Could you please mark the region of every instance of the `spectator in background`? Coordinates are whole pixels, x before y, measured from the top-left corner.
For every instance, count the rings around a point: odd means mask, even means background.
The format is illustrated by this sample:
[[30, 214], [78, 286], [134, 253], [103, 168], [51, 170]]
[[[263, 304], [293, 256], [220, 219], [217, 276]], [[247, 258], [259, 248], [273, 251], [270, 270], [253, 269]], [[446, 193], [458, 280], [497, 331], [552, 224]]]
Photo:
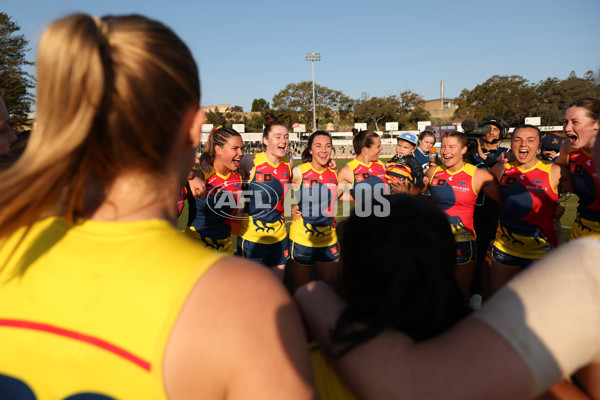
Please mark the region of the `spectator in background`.
[[562, 143], [562, 138], [556, 135], [552, 134], [548, 134], [543, 137], [542, 141], [541, 154], [541, 159], [548, 161], [554, 161], [558, 158], [560, 154], [560, 150]]
[[[477, 259], [470, 289], [473, 296], [472, 305], [475, 309], [481, 305], [482, 299], [487, 297], [489, 293], [489, 268], [481, 268], [484, 262], [488, 263], [491, 258], [487, 258], [491, 243], [495, 238], [500, 210], [500, 205], [488, 197], [484, 193], [480, 193], [475, 204], [474, 213], [474, 226], [476, 234]], [[491, 115], [483, 118], [480, 126], [490, 126], [490, 132], [483, 136], [478, 143], [477, 153], [470, 155], [467, 161], [477, 167], [487, 170], [491, 169], [497, 162], [497, 160], [504, 152], [508, 152], [509, 148], [500, 146], [500, 142], [505, 136], [508, 130], [508, 124], [500, 117]]]
[[429, 154], [431, 149], [436, 143], [435, 133], [428, 130], [424, 130], [419, 136], [418, 145], [413, 154], [422, 166], [423, 171], [425, 171], [429, 168], [430, 164]]

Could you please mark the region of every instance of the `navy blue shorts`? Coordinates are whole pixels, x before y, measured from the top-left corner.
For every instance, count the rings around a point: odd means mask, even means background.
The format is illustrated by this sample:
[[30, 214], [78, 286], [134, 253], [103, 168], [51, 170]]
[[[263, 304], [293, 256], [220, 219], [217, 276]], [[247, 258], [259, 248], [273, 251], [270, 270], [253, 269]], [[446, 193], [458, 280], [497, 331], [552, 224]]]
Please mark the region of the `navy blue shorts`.
[[515, 256], [506, 253], [498, 249], [497, 247], [493, 246], [492, 251], [492, 256], [493, 260], [503, 265], [511, 267], [517, 267], [524, 268], [530, 265], [534, 260]]
[[237, 248], [237, 255], [259, 263], [269, 267], [273, 267], [286, 264], [290, 257], [289, 254], [288, 238], [273, 244], [263, 244], [250, 241], [238, 237]]
[[456, 261], [457, 265], [464, 264], [471, 262], [475, 262], [477, 258], [476, 241], [474, 240], [470, 240], [466, 241], [456, 241]]
[[302, 245], [290, 240], [291, 258], [298, 264], [307, 266], [312, 265], [316, 262], [321, 262], [325, 263], [338, 261], [340, 257], [339, 247], [339, 243], [336, 243], [330, 246], [324, 247], [310, 247]]

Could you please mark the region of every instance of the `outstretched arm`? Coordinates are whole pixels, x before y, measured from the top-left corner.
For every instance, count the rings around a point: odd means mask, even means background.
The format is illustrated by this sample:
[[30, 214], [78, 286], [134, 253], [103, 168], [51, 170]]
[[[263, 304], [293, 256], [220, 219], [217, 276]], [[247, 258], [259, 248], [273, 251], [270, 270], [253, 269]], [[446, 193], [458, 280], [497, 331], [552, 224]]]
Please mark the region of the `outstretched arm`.
[[494, 176], [489, 172], [485, 170], [478, 168], [475, 173], [474, 182], [477, 192], [483, 191], [486, 195], [499, 204], [502, 204], [499, 189], [498, 182]]
[[[508, 343], [497, 333], [484, 323], [473, 319], [467, 319], [445, 334], [432, 340], [415, 344], [413, 340], [400, 332], [389, 330], [360, 345], [339, 359], [329, 359], [342, 379], [359, 398], [401, 398], [412, 399], [435, 398], [455, 399], [476, 398], [497, 399], [516, 398], [530, 398], [533, 393], [533, 380], [524, 363]], [[324, 282], [314, 282], [296, 291], [295, 298], [311, 330], [327, 354], [337, 347], [330, 342], [329, 334], [345, 304]]]

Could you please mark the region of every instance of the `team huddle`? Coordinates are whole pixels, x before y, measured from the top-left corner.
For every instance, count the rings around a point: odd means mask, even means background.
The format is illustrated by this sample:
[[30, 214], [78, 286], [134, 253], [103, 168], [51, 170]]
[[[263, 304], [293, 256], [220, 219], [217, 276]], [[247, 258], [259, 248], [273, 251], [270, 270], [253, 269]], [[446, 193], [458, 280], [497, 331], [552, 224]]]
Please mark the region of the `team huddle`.
[[[338, 172], [332, 157], [332, 138], [326, 131], [312, 133], [302, 154], [302, 164], [296, 167], [286, 153], [289, 143], [287, 128], [280, 122], [267, 123], [263, 135], [265, 150], [259, 154], [241, 156], [241, 135], [229, 128], [217, 127], [211, 131], [203, 155], [212, 168], [202, 172], [202, 185], [194, 192], [187, 190], [191, 211], [188, 232], [203, 241], [206, 246], [233, 253], [231, 225], [240, 225], [236, 254], [272, 268], [281, 278], [286, 263], [290, 260], [295, 289], [310, 281], [310, 267], [316, 264], [319, 277], [334, 287], [341, 268], [339, 264], [340, 248], [336, 233], [336, 200], [355, 202], [355, 212], [359, 215], [371, 212], [385, 214], [385, 210], [373, 206], [386, 204], [385, 196], [404, 192], [416, 195], [426, 193], [432, 204], [447, 215], [456, 243], [457, 279], [465, 300], [469, 298], [472, 279], [478, 258], [491, 246], [490, 291], [495, 292], [518, 272], [554, 249], [558, 244], [555, 217], [560, 217], [559, 190], [567, 190], [581, 197], [577, 217], [569, 239], [600, 232], [600, 208], [599, 189], [589, 149], [589, 134], [580, 122], [591, 116], [598, 105], [596, 99], [581, 99], [570, 106], [565, 113], [565, 132], [576, 139], [566, 143], [553, 162], [542, 158], [543, 140], [541, 131], [534, 125], [521, 125], [512, 132], [511, 148], [494, 148], [494, 156], [486, 155], [485, 147], [507, 134], [507, 124], [496, 116], [483, 118], [482, 123], [494, 127], [478, 141], [478, 151], [469, 152], [468, 136], [456, 131], [442, 134], [439, 161], [430, 160], [428, 155], [437, 138], [427, 129], [419, 137], [407, 132], [399, 135], [395, 154], [387, 164], [379, 160], [382, 139], [373, 131], [356, 131], [353, 142], [356, 157]], [[486, 202], [496, 202], [498, 209], [485, 211], [491, 227], [481, 227], [481, 236], [488, 241], [477, 241], [476, 210]], [[217, 209], [218, 198], [228, 191], [239, 201], [242, 186], [249, 192], [243, 207]], [[293, 219], [288, 238], [284, 217], [284, 200], [291, 186], [299, 205], [292, 210]], [[560, 150], [560, 141], [553, 148]]]

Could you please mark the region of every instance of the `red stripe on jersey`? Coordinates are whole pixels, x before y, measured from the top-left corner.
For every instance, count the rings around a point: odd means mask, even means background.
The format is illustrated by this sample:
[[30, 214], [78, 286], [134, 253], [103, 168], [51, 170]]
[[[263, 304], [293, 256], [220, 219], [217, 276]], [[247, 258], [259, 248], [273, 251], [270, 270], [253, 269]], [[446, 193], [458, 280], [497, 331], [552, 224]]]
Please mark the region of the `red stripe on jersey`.
[[22, 320], [4, 319], [0, 319], [0, 326], [4, 326], [18, 328], [33, 330], [54, 334], [76, 340], [95, 346], [119, 356], [137, 365], [147, 371], [151, 371], [151, 364], [148, 362], [120, 347], [96, 337], [57, 327], [52, 325]]

